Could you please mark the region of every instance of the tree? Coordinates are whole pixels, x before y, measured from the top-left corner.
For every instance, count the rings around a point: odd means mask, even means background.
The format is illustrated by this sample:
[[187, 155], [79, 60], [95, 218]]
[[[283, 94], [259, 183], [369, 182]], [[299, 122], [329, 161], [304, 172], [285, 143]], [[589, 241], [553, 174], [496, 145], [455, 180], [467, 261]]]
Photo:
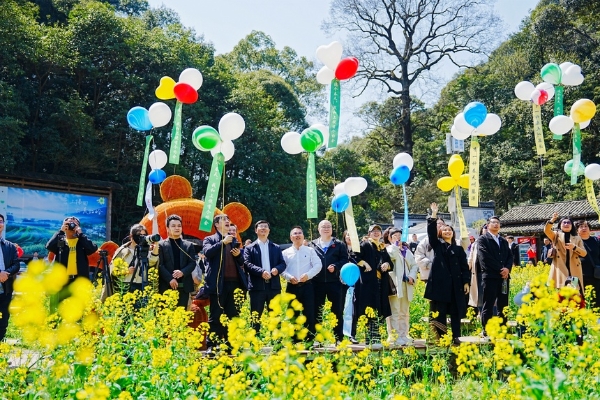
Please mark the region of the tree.
[[411, 87], [420, 80], [424, 79], [433, 68], [446, 60], [459, 67], [469, 66], [463, 59], [465, 55], [485, 54], [493, 43], [499, 24], [499, 18], [493, 13], [493, 0], [333, 0], [330, 11], [330, 18], [324, 25], [328, 31], [341, 29], [349, 34], [347, 43], [353, 43], [350, 50], [362, 62], [357, 77], [362, 80], [364, 90], [369, 84], [382, 83], [389, 93], [400, 98], [401, 112], [398, 118], [399, 131], [387, 139], [396, 150], [403, 150], [412, 154], [413, 144], [411, 121]]

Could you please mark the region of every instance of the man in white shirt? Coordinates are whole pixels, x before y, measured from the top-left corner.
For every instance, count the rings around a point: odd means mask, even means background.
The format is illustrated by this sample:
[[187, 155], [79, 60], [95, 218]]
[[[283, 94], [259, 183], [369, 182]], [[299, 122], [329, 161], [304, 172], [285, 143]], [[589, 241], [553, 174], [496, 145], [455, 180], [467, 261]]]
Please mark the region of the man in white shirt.
[[320, 271], [322, 267], [321, 260], [313, 248], [303, 245], [304, 239], [302, 227], [294, 226], [289, 234], [293, 245], [282, 252], [286, 265], [286, 269], [282, 274], [288, 283], [286, 292], [296, 295], [297, 299], [303, 306], [303, 313], [306, 318], [306, 326], [309, 331], [309, 335], [314, 336], [315, 332], [316, 317], [315, 296], [312, 280]]

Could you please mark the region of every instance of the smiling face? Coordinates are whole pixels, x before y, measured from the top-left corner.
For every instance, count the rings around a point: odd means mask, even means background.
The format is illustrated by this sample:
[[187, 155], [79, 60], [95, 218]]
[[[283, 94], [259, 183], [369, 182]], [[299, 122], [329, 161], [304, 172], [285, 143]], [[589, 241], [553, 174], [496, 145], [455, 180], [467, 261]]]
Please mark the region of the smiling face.
[[293, 228], [290, 233], [290, 238], [295, 247], [299, 248], [303, 243], [304, 241], [304, 235], [302, 229], [298, 228]]
[[400, 241], [401, 237], [401, 233], [400, 232], [396, 232], [392, 234], [390, 238], [392, 243], [396, 243], [396, 242]]
[[255, 232], [260, 240], [264, 242], [268, 237], [270, 230], [269, 224], [265, 222], [260, 222], [262, 223], [257, 224], [255, 230]]
[[571, 220], [567, 219], [563, 219], [560, 224], [560, 229], [564, 232], [571, 232], [573, 225]]
[[377, 228], [373, 228], [369, 233], [369, 237], [373, 239], [378, 241], [382, 237], [382, 233], [381, 229]]
[[444, 225], [438, 229], [438, 237], [442, 239], [447, 242], [451, 242], [453, 237], [454, 233], [451, 227], [447, 225]]
[[324, 238], [329, 239], [332, 235], [332, 223], [326, 220], [324, 220], [319, 223], [318, 229], [319, 233], [323, 239]]

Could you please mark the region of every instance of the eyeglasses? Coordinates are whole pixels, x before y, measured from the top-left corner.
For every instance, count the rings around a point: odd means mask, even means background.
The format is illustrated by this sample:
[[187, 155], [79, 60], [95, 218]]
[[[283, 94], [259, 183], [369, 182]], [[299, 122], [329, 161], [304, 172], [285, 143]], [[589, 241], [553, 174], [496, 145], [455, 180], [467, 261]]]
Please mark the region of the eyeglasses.
[[4, 224], [6, 222], [4, 220], [0, 220], [0, 224]]
[[572, 222], [570, 221], [562, 221], [562, 225], [572, 225]]

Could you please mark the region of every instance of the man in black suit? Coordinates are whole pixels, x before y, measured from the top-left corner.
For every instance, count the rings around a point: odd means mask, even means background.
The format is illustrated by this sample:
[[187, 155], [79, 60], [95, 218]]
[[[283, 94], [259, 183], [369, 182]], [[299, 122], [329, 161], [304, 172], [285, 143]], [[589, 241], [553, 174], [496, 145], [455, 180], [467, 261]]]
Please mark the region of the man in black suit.
[[[209, 328], [211, 334], [222, 340], [226, 339], [226, 329], [219, 320], [223, 313], [230, 319], [239, 315], [239, 311], [235, 303], [234, 292], [238, 289], [245, 293], [248, 286], [247, 277], [243, 265], [243, 258], [237, 242], [233, 236], [229, 234], [230, 221], [227, 215], [219, 214], [214, 217], [213, 224], [217, 232], [213, 235], [206, 237], [203, 242], [203, 248], [205, 256], [206, 275], [205, 280], [205, 292], [209, 294], [210, 302]], [[213, 348], [216, 339], [209, 337], [208, 346]]]
[[1, 252], [0, 257], [0, 315], [0, 342], [4, 339], [8, 325], [9, 315], [9, 305], [11, 301], [13, 292], [13, 284], [15, 277], [19, 271], [20, 267], [18, 260], [17, 249], [15, 245], [1, 237], [3, 231], [5, 226], [5, 217], [0, 213], [0, 248]]
[[514, 238], [513, 236], [507, 236], [506, 238], [509, 244], [509, 248], [511, 251], [513, 259], [513, 266], [520, 266], [520, 262], [519, 247], [517, 243], [515, 243]]
[[270, 223], [264, 220], [260, 220], [255, 225], [255, 229], [258, 239], [244, 249], [244, 265], [248, 275], [248, 289], [250, 297], [250, 305], [254, 328], [258, 334], [260, 327], [260, 318], [265, 308], [275, 296], [281, 293], [281, 289], [280, 274], [285, 270], [286, 266], [280, 247], [268, 239], [270, 231]]
[[162, 293], [169, 289], [177, 291], [179, 295], [178, 306], [187, 308], [190, 299], [190, 295], [194, 290], [194, 285], [192, 273], [196, 266], [195, 257], [195, 249], [193, 243], [183, 239], [182, 220], [180, 216], [174, 214], [167, 217], [166, 223], [168, 238], [159, 242], [159, 292]]
[[[503, 313], [504, 308], [508, 306], [508, 286], [509, 278], [513, 262], [513, 257], [507, 240], [499, 235], [500, 227], [500, 222], [498, 216], [493, 216], [489, 218], [487, 225], [487, 233], [480, 236], [477, 240], [477, 263], [482, 271], [483, 291], [483, 304], [481, 314], [481, 320], [483, 328], [482, 336], [486, 336], [485, 328], [488, 321], [492, 316], [494, 304], [496, 303], [498, 312], [505, 324], [507, 319]], [[503, 294], [503, 287], [507, 289]]]

